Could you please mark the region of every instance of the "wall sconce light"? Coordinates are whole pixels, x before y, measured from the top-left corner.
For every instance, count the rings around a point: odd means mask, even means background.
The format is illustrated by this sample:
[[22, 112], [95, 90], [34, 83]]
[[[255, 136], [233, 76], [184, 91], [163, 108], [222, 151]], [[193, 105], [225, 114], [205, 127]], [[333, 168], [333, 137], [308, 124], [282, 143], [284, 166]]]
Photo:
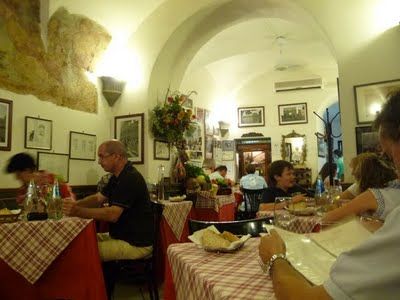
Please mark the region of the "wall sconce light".
[[100, 78], [102, 82], [102, 92], [105, 98], [110, 106], [113, 106], [117, 99], [119, 98], [123, 91], [126, 83], [125, 81], [114, 79], [116, 78], [105, 76], [100, 77]]
[[220, 131], [221, 135], [221, 137], [225, 137], [225, 136], [229, 131], [230, 124], [226, 122], [222, 121], [218, 121]]

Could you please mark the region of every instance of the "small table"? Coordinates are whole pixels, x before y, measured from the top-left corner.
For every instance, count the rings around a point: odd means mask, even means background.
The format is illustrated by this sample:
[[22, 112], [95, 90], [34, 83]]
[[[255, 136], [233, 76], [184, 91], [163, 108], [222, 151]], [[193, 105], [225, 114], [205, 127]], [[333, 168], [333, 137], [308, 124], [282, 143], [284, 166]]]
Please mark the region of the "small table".
[[[0, 224], [0, 240], [8, 239], [8, 243], [0, 243], [1, 258], [0, 263], [0, 283], [1, 299], [72, 299], [107, 300], [106, 292], [98, 249], [94, 221], [75, 218], [65, 218], [58, 221], [42, 221], [20, 222], [5, 224]], [[43, 270], [38, 270], [37, 267], [50, 261], [52, 256], [54, 260]], [[62, 251], [59, 246], [66, 239], [70, 240]], [[77, 230], [72, 238], [68, 230], [75, 227]], [[20, 261], [11, 262], [11, 253], [14, 257], [21, 257]], [[29, 262], [33, 262], [29, 267]]]
[[163, 212], [160, 224], [160, 231], [159, 236], [160, 246], [157, 252], [158, 264], [157, 271], [158, 277], [161, 283], [163, 280], [165, 269], [165, 259], [169, 245], [176, 243], [188, 242], [189, 231], [188, 222], [192, 215], [192, 207], [193, 203], [190, 201], [173, 202], [169, 201], [160, 201], [163, 206]]
[[207, 252], [192, 243], [175, 244], [170, 246], [168, 250], [168, 258], [169, 264], [167, 272], [173, 279], [174, 285], [172, 284], [172, 280], [166, 281], [164, 289], [164, 299], [224, 299], [275, 299], [272, 282], [268, 276], [262, 272], [258, 260], [258, 252], [259, 238], [250, 238], [241, 249], [233, 253], [221, 253]]
[[227, 195], [222, 195], [212, 196], [210, 192], [206, 191], [201, 191], [197, 193], [197, 198], [195, 206], [195, 214], [194, 218], [197, 220], [206, 221], [233, 221], [235, 218], [235, 199], [233, 194]]
[[[318, 232], [321, 228], [321, 217], [317, 216], [293, 216], [293, 217], [290, 223], [286, 225], [284, 229], [292, 232], [299, 233], [305, 233]], [[274, 212], [272, 211], [260, 211], [257, 213], [257, 217], [274, 217]], [[288, 213], [283, 210], [277, 210], [277, 213]]]

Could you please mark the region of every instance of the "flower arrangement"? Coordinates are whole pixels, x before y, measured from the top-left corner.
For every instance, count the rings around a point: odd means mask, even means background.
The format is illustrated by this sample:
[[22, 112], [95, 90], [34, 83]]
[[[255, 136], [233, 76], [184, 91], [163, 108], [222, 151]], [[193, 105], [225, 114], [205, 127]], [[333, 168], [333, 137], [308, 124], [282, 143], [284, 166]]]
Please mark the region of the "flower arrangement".
[[177, 92], [175, 95], [168, 96], [163, 105], [159, 104], [151, 111], [151, 129], [155, 138], [159, 138], [167, 141], [179, 148], [183, 144], [184, 146], [184, 136], [191, 136], [195, 129], [192, 122], [195, 118], [190, 109], [186, 109], [181, 105], [187, 100], [188, 96]]

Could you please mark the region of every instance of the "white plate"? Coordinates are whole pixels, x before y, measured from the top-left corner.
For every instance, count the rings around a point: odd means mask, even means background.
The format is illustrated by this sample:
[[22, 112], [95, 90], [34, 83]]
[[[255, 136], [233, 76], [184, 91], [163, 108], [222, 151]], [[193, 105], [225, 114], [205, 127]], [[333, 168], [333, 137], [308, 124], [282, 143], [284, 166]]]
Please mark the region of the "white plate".
[[182, 196], [169, 197], [169, 201], [174, 202], [178, 202], [182, 201], [186, 199], [186, 195], [182, 195]]

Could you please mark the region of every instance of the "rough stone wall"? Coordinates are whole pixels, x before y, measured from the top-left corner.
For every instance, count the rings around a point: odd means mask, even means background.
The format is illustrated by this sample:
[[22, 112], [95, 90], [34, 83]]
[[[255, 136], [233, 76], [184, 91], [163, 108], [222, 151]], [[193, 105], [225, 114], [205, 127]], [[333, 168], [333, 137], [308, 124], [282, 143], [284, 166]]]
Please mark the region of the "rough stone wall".
[[47, 51], [41, 39], [39, 21], [40, 0], [1, 0], [0, 5], [0, 87], [21, 94], [32, 94], [40, 99], [73, 109], [89, 112], [97, 112], [97, 91], [95, 85], [88, 81], [84, 71], [92, 71], [100, 56], [104, 52], [112, 37], [98, 24], [83, 16], [70, 14], [63, 8], [59, 8], [51, 17], [48, 23]]

